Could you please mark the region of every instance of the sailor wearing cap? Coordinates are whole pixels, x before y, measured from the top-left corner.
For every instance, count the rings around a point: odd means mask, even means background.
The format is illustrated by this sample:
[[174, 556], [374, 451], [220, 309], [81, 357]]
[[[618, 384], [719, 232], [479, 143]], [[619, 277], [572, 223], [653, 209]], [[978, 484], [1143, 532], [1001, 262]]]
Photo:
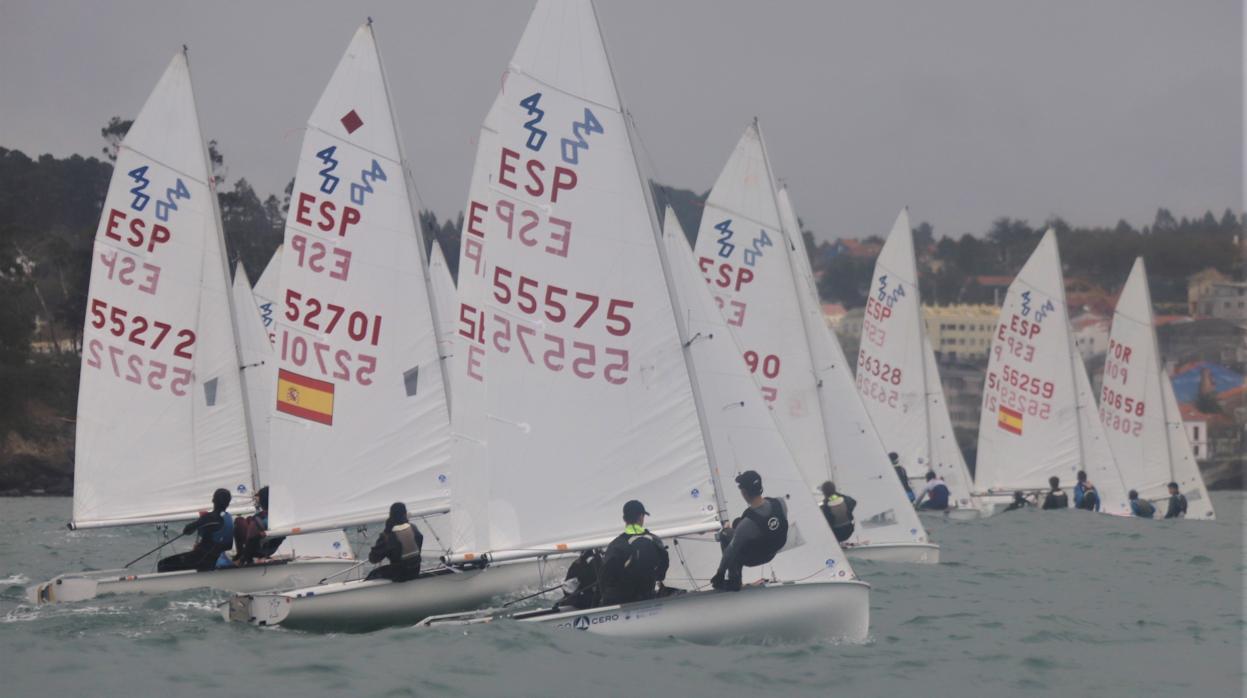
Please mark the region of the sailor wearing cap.
[[608, 545], [603, 559], [600, 583], [603, 604], [619, 604], [654, 598], [656, 594], [656, 585], [661, 586], [669, 567], [669, 557], [663, 541], [644, 527], [644, 518], [649, 515], [641, 501], [629, 500], [623, 508], [624, 531]]
[[786, 504], [779, 498], [764, 498], [761, 476], [755, 471], [749, 470], [737, 476], [735, 480], [743, 497], [749, 506], [741, 516], [719, 534], [723, 553], [721, 563], [711, 582], [715, 589], [734, 591], [741, 589], [741, 574], [743, 566], [758, 566], [771, 561], [787, 542], [788, 525]]

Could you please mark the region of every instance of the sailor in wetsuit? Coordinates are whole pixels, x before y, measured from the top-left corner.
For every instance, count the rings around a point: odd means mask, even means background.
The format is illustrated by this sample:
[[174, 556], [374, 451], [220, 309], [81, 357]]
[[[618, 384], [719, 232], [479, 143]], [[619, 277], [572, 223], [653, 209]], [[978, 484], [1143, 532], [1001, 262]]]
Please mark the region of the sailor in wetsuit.
[[762, 477], [756, 472], [749, 469], [735, 478], [742, 496], [749, 505], [743, 515], [724, 527], [719, 536], [723, 554], [718, 570], [711, 580], [712, 587], [719, 590], [736, 591], [742, 587], [742, 567], [747, 566], [758, 566], [771, 561], [787, 542], [788, 524], [786, 504], [780, 499], [763, 497]]
[[1187, 513], [1188, 505], [1186, 497], [1180, 493], [1179, 485], [1175, 482], [1170, 482], [1168, 485], [1169, 498], [1167, 510], [1164, 519], [1179, 518], [1185, 518]]
[[368, 574], [367, 579], [389, 579], [396, 582], [408, 581], [417, 578], [420, 572], [423, 536], [415, 526], [409, 522], [406, 507], [402, 502], [396, 502], [391, 505], [390, 512], [385, 524], [385, 528], [370, 551], [368, 557], [369, 562], [375, 564], [387, 559], [390, 563], [374, 569]]
[[1059, 478], [1055, 476], [1049, 477], [1050, 490], [1045, 497], [1041, 509], [1044, 510], [1067, 509], [1069, 505], [1068, 495], [1061, 490], [1059, 486]]
[[600, 578], [602, 604], [620, 604], [654, 598], [669, 568], [669, 556], [663, 541], [644, 527], [644, 520], [648, 513], [641, 501], [631, 500], [623, 506], [624, 531], [609, 544], [602, 559]]
[[1024, 493], [1020, 490], [1016, 490], [1013, 495], [1013, 500], [1003, 511], [1012, 511], [1032, 506], [1031, 502], [1026, 499]]
[[158, 561], [157, 572], [169, 572], [183, 570], [209, 571], [219, 567], [233, 566], [225, 555], [233, 546], [234, 540], [233, 536], [234, 528], [232, 516], [226, 511], [232, 499], [231, 493], [227, 489], [219, 488], [214, 491], [212, 499], [213, 509], [209, 512], [201, 512], [198, 519], [186, 525], [183, 530], [183, 535], [197, 533], [197, 540], [191, 551], [170, 556]]
[[945, 511], [949, 509], [950, 491], [943, 479], [933, 471], [928, 471], [926, 475], [926, 485], [915, 501], [915, 505], [922, 510]]
[[826, 481], [821, 486], [821, 490], [824, 496], [820, 509], [838, 542], [843, 542], [854, 534], [855, 526], [853, 514], [857, 502], [852, 497], [838, 493], [836, 486], [832, 481]]
[[1079, 470], [1076, 476], [1077, 480], [1074, 490], [1074, 503], [1076, 508], [1091, 511], [1100, 511], [1100, 503], [1098, 492], [1093, 484], [1088, 481], [1086, 471]]
[[272, 557], [285, 539], [285, 536], [265, 537], [268, 527], [269, 505], [269, 489], [266, 485], [258, 491], [255, 498], [257, 510], [252, 517], [241, 517], [236, 521], [235, 532], [236, 557], [235, 564], [242, 566], [253, 564], [254, 560]]
[[1148, 519], [1152, 519], [1156, 513], [1156, 509], [1149, 501], [1140, 499], [1137, 490], [1130, 490], [1128, 495], [1131, 511], [1133, 516]]
[[906, 493], [908, 500], [912, 503], [916, 498], [911, 486], [906, 470], [900, 463], [899, 453], [894, 452], [890, 452], [888, 456], [901, 483]]

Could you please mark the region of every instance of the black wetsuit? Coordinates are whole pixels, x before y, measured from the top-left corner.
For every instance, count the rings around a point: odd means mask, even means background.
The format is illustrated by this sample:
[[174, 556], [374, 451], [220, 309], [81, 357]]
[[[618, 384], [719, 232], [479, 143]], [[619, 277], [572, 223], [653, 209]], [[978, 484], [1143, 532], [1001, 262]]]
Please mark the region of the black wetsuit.
[[1177, 493], [1170, 496], [1168, 504], [1168, 508], [1164, 518], [1166, 519], [1175, 518], [1184, 518], [1187, 512], [1187, 499], [1181, 493]]
[[846, 495], [839, 495], [844, 501], [847, 516], [842, 521], [835, 514], [836, 508], [831, 505], [830, 499], [825, 496], [820, 508], [828, 524], [831, 528], [838, 542], [843, 542], [853, 535], [855, 529], [855, 525], [853, 517], [853, 513], [856, 506], [856, 500]]
[[565, 577], [565, 582], [575, 579], [575, 589], [569, 593], [565, 591], [564, 595], [555, 605], [556, 609], [565, 609], [574, 608], [582, 610], [599, 606], [601, 594], [599, 587], [603, 558], [603, 553], [597, 549], [590, 549], [582, 552], [569, 567]]
[[167, 572], [193, 569], [199, 571], [207, 571], [215, 569], [218, 558], [232, 547], [232, 539], [227, 543], [219, 543], [214, 539], [225, 523], [222, 511], [203, 512], [198, 519], [186, 525], [183, 530], [184, 535], [197, 532], [197, 540], [191, 551], [170, 556], [158, 561], [157, 572]]
[[601, 604], [619, 604], [654, 598], [656, 583], [664, 580], [669, 567], [669, 556], [665, 545], [660, 538], [647, 530], [631, 526], [609, 543], [603, 558], [600, 577]]
[[[735, 520], [732, 527], [720, 533], [720, 543], [724, 553], [714, 579], [719, 580], [715, 587], [730, 590], [739, 590], [742, 583], [742, 570], [744, 566], [757, 566], [770, 561], [785, 542], [788, 528], [786, 504], [781, 499], [765, 498], [760, 506], [750, 508], [743, 516]], [[778, 525], [775, 534], [765, 530], [757, 521], [767, 521], [775, 518]]]
[[370, 563], [376, 564], [387, 559], [389, 564], [373, 569], [366, 579], [388, 579], [398, 582], [409, 581], [419, 576], [421, 565], [420, 551], [423, 543], [423, 536], [415, 525], [408, 522], [412, 535], [406, 550], [399, 534], [406, 535], [401, 523], [389, 530], [383, 531], [370, 551], [368, 557]]
[[1057, 489], [1052, 489], [1046, 496], [1042, 505], [1042, 510], [1047, 510], [1064, 509], [1069, 507], [1069, 500], [1068, 495], [1061, 490]]

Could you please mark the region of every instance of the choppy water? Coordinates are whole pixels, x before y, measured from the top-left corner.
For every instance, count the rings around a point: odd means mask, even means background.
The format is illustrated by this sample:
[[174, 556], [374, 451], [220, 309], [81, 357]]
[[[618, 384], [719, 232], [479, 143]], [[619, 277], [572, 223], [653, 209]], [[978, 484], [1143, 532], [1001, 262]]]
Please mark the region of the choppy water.
[[392, 629], [365, 635], [321, 635], [225, 624], [213, 610], [222, 593], [203, 591], [155, 597], [104, 597], [84, 603], [34, 609], [22, 604], [24, 585], [70, 570], [115, 567], [156, 544], [150, 528], [73, 532], [64, 529], [70, 508], [68, 499], [0, 499], [0, 695], [294, 695], [677, 695], [1000, 696], [1049, 694], [1068, 696], [1238, 696], [1244, 691], [1243, 493], [1214, 494], [1219, 522], [1146, 522], [1086, 514], [1021, 512], [975, 522], [927, 521], [946, 562], [937, 566], [854, 563], [859, 575], [872, 584], [872, 639], [864, 645], [698, 646], [672, 641], [622, 641], [505, 623], [455, 630]]

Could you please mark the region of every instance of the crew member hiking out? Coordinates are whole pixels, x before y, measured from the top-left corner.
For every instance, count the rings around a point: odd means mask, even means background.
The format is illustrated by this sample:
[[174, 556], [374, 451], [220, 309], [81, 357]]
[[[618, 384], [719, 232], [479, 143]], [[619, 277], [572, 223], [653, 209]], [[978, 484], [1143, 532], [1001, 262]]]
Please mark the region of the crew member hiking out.
[[641, 501], [629, 500], [623, 507], [624, 532], [615, 538], [607, 547], [603, 558], [600, 579], [602, 604], [620, 604], [655, 598], [657, 586], [665, 579], [669, 564], [669, 555], [661, 539], [645, 528], [644, 521], [648, 513]]
[[389, 564], [375, 568], [368, 574], [367, 579], [389, 579], [396, 582], [403, 582], [417, 578], [420, 572], [423, 536], [415, 526], [409, 522], [406, 506], [401, 501], [391, 504], [389, 516], [385, 523], [385, 528], [370, 551], [368, 557], [370, 563], [376, 564], [387, 559]]
[[1076, 475], [1077, 481], [1074, 490], [1074, 499], [1075, 507], [1079, 509], [1091, 511], [1099, 511], [1100, 507], [1100, 503], [1098, 492], [1093, 484], [1089, 482], [1085, 471], [1079, 470]]
[[258, 490], [255, 500], [257, 511], [252, 517], [239, 517], [236, 522], [234, 535], [237, 554], [235, 560], [236, 565], [251, 565], [257, 560], [272, 557], [285, 539], [281, 536], [270, 538], [266, 537], [269, 508], [269, 488], [265, 486]]
[[1155, 507], [1147, 500], [1140, 499], [1137, 490], [1130, 490], [1128, 495], [1132, 516], [1149, 519], [1154, 518], [1156, 511]]
[[760, 475], [756, 471], [748, 470], [737, 476], [735, 480], [748, 507], [743, 514], [729, 525], [725, 525], [719, 536], [723, 554], [719, 567], [711, 581], [713, 588], [721, 590], [736, 591], [742, 587], [742, 567], [747, 566], [758, 566], [771, 561], [787, 542], [788, 524], [786, 505], [781, 499], [762, 497], [763, 487]]
[[214, 491], [212, 499], [213, 509], [209, 512], [201, 512], [198, 519], [186, 525], [183, 530], [183, 535], [197, 533], [197, 540], [191, 551], [170, 556], [158, 561], [157, 572], [169, 572], [183, 570], [209, 571], [219, 567], [230, 567], [232, 563], [225, 554], [234, 545], [234, 527], [232, 515], [226, 511], [232, 499], [231, 493], [222, 487]]
[[950, 491], [943, 479], [933, 471], [928, 471], [926, 475], [926, 484], [923, 490], [918, 496], [915, 502], [920, 510], [945, 511], [949, 509]]
[[900, 463], [899, 453], [894, 452], [890, 452], [888, 456], [901, 483], [906, 493], [908, 499], [912, 504], [915, 500], [915, 495], [909, 482], [907, 471]]
[[1165, 519], [1178, 518], [1185, 518], [1187, 513], [1188, 505], [1186, 497], [1180, 493], [1179, 486], [1175, 481], [1168, 484], [1168, 490], [1170, 495], [1168, 503], [1168, 508], [1164, 517]]
[[1044, 510], [1067, 509], [1069, 505], [1069, 500], [1068, 496], [1059, 486], [1059, 478], [1055, 476], [1049, 477], [1050, 490], [1046, 495], [1041, 508]]
[[821, 488], [824, 498], [820, 508], [828, 524], [831, 528], [838, 542], [843, 542], [853, 535], [855, 528], [853, 514], [856, 504], [856, 500], [846, 495], [839, 494], [833, 482], [827, 481], [822, 484]]

